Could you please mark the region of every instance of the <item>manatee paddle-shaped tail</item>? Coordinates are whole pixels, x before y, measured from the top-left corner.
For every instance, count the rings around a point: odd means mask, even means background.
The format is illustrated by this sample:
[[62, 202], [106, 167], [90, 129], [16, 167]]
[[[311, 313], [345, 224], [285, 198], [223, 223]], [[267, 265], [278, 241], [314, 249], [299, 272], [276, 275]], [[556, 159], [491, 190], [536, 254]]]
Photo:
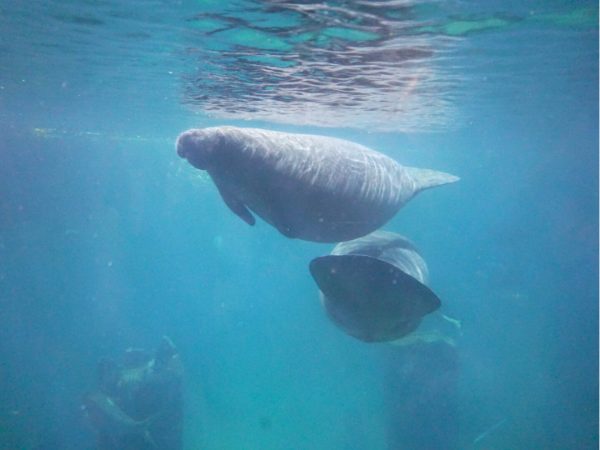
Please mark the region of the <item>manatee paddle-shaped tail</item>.
[[419, 326], [421, 319], [441, 306], [441, 301], [427, 285], [428, 271], [426, 263], [412, 243], [402, 236], [394, 233], [377, 231], [356, 240], [340, 243], [332, 250], [331, 254], [313, 259], [308, 267], [319, 288], [322, 304], [330, 320], [346, 333], [364, 342], [386, 342], [395, 341], [413, 332]]
[[459, 177], [444, 172], [428, 169], [423, 169], [405, 166], [404, 168], [415, 183], [415, 192], [417, 193], [423, 190], [442, 185], [453, 183], [459, 181]]

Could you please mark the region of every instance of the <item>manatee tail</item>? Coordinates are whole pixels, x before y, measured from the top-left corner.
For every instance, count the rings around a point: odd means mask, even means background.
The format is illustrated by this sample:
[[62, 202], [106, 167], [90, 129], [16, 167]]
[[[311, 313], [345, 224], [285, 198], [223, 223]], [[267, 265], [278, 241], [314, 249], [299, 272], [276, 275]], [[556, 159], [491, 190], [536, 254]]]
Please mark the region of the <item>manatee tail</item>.
[[433, 187], [451, 183], [458, 181], [460, 178], [456, 176], [443, 172], [427, 169], [414, 168], [410, 167], [405, 167], [406, 171], [413, 180], [415, 184], [415, 192], [419, 192], [426, 189]]

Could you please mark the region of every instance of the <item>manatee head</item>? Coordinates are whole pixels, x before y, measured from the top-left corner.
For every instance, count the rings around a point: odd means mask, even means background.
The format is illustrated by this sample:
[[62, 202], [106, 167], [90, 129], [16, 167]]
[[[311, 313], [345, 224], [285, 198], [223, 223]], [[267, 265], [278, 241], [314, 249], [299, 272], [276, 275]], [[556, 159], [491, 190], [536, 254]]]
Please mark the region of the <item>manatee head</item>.
[[187, 159], [190, 164], [195, 167], [202, 170], [208, 170], [211, 165], [215, 151], [218, 147], [222, 145], [223, 137], [218, 128], [207, 128], [205, 129], [191, 129], [184, 132], [179, 135], [176, 142], [176, 147], [178, 155], [183, 158]]

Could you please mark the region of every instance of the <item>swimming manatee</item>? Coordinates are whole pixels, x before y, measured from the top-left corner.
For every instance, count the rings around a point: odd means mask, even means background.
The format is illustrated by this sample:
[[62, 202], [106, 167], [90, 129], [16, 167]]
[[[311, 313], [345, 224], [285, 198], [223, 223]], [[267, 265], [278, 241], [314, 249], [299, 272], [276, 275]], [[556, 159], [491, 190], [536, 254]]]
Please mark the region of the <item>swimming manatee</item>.
[[377, 229], [390, 220], [407, 201], [424, 189], [457, 181], [458, 177], [446, 173], [402, 166], [390, 158], [364, 146], [341, 139], [314, 135], [294, 134], [258, 129], [224, 126], [184, 131], [178, 138], [176, 144], [178, 154], [198, 169], [206, 170], [216, 185], [224, 201], [232, 211], [250, 225], [256, 223], [252, 211], [288, 237], [320, 242], [340, 242], [363, 236]]
[[158, 448], [150, 432], [150, 427], [155, 419], [154, 417], [143, 420], [136, 420], [124, 412], [118, 404], [109, 396], [101, 392], [94, 392], [86, 395], [83, 400], [82, 408], [93, 427], [100, 433], [110, 442], [112, 448], [118, 448], [121, 441], [126, 440], [138, 443], [140, 448]]
[[331, 321], [348, 334], [365, 342], [394, 341], [410, 333], [416, 329], [424, 316], [440, 307], [441, 301], [426, 285], [428, 278], [427, 265], [410, 241], [395, 233], [377, 231], [358, 239], [338, 244], [333, 250], [330, 255], [313, 259], [310, 264], [310, 271], [320, 290], [321, 301]]

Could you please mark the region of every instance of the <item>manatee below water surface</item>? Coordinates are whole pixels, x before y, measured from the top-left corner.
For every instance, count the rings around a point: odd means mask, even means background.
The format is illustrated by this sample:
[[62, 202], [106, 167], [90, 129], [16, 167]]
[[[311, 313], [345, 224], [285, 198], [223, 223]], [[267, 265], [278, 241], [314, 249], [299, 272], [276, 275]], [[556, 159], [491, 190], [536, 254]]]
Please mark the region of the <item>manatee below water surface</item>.
[[402, 236], [391, 232], [377, 231], [358, 239], [338, 244], [329, 255], [313, 259], [310, 264], [310, 271], [320, 290], [321, 301], [330, 320], [349, 335], [366, 342], [380, 342], [397, 340], [415, 331], [424, 316], [439, 308], [441, 304], [440, 299], [425, 285], [428, 281], [428, 269], [424, 260], [410, 241]]
[[254, 212], [287, 237], [319, 242], [338, 242], [354, 239], [374, 231], [389, 221], [408, 200], [424, 189], [457, 181], [458, 177], [434, 170], [405, 167], [388, 157], [364, 146], [341, 139], [314, 135], [294, 134], [259, 129], [223, 126], [184, 131], [176, 141], [177, 153], [194, 167], [207, 171], [216, 185], [224, 201], [231, 210], [251, 226], [255, 223]]

